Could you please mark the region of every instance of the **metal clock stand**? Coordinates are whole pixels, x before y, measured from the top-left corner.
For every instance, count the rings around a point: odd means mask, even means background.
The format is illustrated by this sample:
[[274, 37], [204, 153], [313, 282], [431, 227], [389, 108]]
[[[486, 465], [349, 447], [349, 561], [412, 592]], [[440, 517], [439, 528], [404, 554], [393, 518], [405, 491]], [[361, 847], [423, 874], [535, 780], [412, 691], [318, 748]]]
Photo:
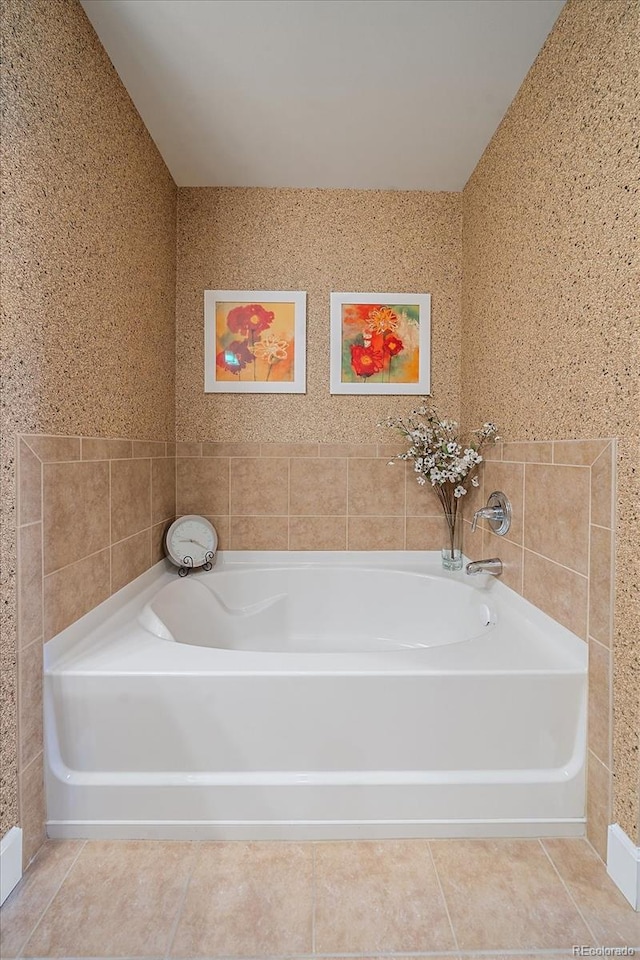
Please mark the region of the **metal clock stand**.
[[[178, 573], [180, 577], [186, 577], [188, 574], [190, 569], [194, 569], [194, 562], [192, 556], [185, 556], [183, 559], [183, 565], [179, 568]], [[211, 551], [208, 551], [205, 555], [205, 561], [203, 565], [203, 569], [208, 572], [212, 569], [215, 554]]]

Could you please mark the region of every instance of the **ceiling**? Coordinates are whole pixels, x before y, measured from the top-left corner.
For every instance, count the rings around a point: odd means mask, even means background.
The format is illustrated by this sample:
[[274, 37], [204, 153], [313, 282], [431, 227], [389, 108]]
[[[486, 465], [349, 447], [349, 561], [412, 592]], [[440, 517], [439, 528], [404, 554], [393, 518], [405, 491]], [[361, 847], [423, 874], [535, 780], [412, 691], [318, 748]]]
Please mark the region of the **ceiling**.
[[261, 186], [425, 190], [462, 190], [556, 20], [565, 0], [80, 0], [178, 186]]

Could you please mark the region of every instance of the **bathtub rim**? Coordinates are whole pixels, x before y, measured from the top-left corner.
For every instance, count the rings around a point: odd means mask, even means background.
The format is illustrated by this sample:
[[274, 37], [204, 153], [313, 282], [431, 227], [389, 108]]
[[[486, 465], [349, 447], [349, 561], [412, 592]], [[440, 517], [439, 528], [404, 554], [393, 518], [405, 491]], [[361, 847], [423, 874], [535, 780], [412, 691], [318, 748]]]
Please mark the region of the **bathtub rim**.
[[[467, 589], [475, 588], [495, 596], [497, 600], [522, 614], [527, 622], [539, 630], [551, 629], [564, 648], [569, 651], [574, 664], [570, 671], [588, 672], [588, 646], [586, 642], [502, 582], [488, 575], [481, 575], [470, 582], [464, 570], [454, 572], [442, 570], [440, 551], [219, 551], [213, 571], [256, 570], [263, 566], [274, 568], [339, 566], [390, 570], [422, 574], [457, 582]], [[97, 641], [108, 640], [114, 629], [127, 623], [161, 586], [178, 578], [176, 569], [168, 560], [163, 559], [56, 635], [44, 643], [44, 673], [51, 673], [64, 668], [68, 654], [81, 651]], [[328, 653], [305, 653], [298, 656], [313, 657], [330, 657]], [[453, 644], [426, 648], [430, 650], [442, 650]], [[202, 647], [207, 652], [218, 649]], [[279, 654], [267, 653], [268, 658]]]

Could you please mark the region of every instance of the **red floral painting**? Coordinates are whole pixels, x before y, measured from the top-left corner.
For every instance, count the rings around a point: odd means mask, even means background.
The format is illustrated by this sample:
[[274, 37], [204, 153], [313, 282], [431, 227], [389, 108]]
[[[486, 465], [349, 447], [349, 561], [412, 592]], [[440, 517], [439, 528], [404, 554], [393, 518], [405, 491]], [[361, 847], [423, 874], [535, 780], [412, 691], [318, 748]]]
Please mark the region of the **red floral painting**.
[[[332, 392], [415, 392], [424, 390], [425, 369], [428, 364], [428, 349], [429, 295], [392, 295], [386, 300], [370, 298], [365, 300], [365, 296], [332, 294]], [[383, 389], [349, 390], [349, 385]]]
[[205, 291], [205, 390], [260, 392], [304, 392], [304, 294], [274, 294], [272, 299], [252, 297], [241, 298], [242, 291]]

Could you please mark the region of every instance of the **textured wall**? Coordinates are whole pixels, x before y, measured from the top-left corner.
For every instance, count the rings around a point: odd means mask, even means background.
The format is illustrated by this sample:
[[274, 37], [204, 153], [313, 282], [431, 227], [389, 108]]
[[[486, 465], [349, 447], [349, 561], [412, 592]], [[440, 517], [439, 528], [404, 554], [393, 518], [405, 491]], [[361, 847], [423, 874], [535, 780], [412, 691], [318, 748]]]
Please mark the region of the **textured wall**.
[[175, 185], [77, 0], [5, 0], [3, 12], [3, 189], [2, 284], [3, 320], [2, 491], [2, 738], [3, 750], [0, 835], [17, 820], [15, 729], [15, 449], [17, 433], [49, 433], [165, 440], [174, 436]]
[[[432, 294], [432, 393], [447, 415], [457, 417], [460, 403], [460, 309], [461, 199], [460, 194], [369, 191], [192, 188], [178, 191], [177, 332], [177, 438], [188, 441], [313, 441], [374, 442], [387, 439], [375, 424], [390, 413], [407, 411], [412, 398], [364, 396], [331, 396], [329, 392], [329, 293], [363, 291], [428, 292]], [[203, 290], [226, 289], [307, 290], [307, 395], [203, 394]]]
[[633, 839], [637, 836], [639, 764], [638, 649], [638, 597], [640, 506], [637, 471], [640, 365], [638, 258], [638, 117], [640, 49], [640, 7], [636, 0], [570, 0], [464, 191], [463, 330], [463, 420], [496, 419], [506, 439], [550, 440], [612, 436], [619, 437], [614, 658], [614, 817]]

